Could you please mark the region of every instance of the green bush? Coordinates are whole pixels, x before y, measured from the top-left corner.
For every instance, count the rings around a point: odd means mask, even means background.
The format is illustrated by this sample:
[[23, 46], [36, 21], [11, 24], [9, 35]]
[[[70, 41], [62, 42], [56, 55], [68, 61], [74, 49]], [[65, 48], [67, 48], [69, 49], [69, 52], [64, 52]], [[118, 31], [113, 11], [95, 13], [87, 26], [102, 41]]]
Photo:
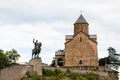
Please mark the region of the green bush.
[[71, 70], [68, 68], [67, 67], [66, 73], [71, 73]]
[[94, 72], [90, 72], [89, 75], [95, 75]]
[[36, 72], [30, 73], [32, 72], [27, 71], [24, 77], [20, 79], [23, 80], [41, 80], [41, 76], [37, 75], [37, 73]]
[[94, 72], [90, 72], [88, 76], [87, 77], [88, 80], [96, 80], [96, 78]]
[[55, 72], [52, 70], [47, 69], [43, 69], [42, 72], [44, 76], [51, 76], [55, 75]]
[[32, 80], [41, 80], [39, 75], [35, 74], [34, 73], [31, 77]]
[[69, 77], [73, 80], [80, 80], [81, 77], [80, 73], [71, 73], [67, 76]]
[[59, 69], [55, 69], [54, 71], [56, 76], [57, 76], [63, 72]]
[[72, 72], [69, 68], [67, 68], [64, 74], [66, 75], [64, 76], [69, 76]]
[[70, 71], [70, 69], [67, 69], [65, 73], [63, 72], [59, 69], [52, 70], [48, 69], [43, 69], [42, 73], [43, 71], [43, 75], [42, 76], [36, 75], [38, 74], [34, 72], [30, 73], [32, 72], [26, 72], [25, 76], [22, 78], [20, 79], [23, 80], [97, 80], [97, 79], [96, 75], [92, 72], [89, 73], [85, 75], [81, 75], [80, 73]]
[[91, 80], [96, 80], [96, 77], [91, 75], [90, 75], [86, 77], [88, 78], [86, 79]]
[[49, 69], [43, 69], [42, 73], [43, 71], [43, 76], [50, 76], [50, 80], [59, 80], [63, 78], [64, 76], [64, 75], [60, 69], [51, 70]]
[[89, 80], [85, 77], [81, 76], [81, 79], [79, 80]]

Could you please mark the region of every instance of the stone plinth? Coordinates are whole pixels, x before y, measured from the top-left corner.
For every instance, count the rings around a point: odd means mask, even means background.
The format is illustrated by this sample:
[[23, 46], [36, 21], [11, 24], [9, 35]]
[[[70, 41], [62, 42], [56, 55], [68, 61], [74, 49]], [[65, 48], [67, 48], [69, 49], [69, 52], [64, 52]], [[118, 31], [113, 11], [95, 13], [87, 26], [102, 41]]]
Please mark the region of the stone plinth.
[[40, 57], [36, 58], [34, 58], [29, 61], [29, 64], [33, 66], [33, 71], [37, 72], [38, 75], [42, 75], [42, 61]]

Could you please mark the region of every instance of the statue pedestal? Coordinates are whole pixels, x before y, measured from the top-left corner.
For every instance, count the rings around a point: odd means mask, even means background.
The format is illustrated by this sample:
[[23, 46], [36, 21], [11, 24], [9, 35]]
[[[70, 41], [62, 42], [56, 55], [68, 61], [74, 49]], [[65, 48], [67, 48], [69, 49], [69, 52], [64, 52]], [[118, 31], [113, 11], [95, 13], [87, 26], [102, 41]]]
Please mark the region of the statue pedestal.
[[42, 62], [41, 57], [37, 57], [39, 58], [34, 58], [29, 61], [29, 64], [32, 65], [33, 65], [33, 71], [37, 72], [38, 75], [42, 75]]

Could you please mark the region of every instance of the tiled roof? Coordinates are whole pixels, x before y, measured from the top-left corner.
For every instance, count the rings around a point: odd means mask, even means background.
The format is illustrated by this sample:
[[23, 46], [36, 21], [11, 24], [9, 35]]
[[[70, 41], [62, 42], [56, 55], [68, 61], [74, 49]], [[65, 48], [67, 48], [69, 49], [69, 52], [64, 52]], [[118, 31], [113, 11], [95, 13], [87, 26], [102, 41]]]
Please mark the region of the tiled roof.
[[75, 23], [76, 24], [77, 23], [81, 23], [88, 24], [88, 23], [82, 15], [82, 13]]
[[73, 39], [73, 35], [67, 35], [66, 34], [65, 39]]
[[89, 35], [89, 38], [97, 38], [97, 35]]

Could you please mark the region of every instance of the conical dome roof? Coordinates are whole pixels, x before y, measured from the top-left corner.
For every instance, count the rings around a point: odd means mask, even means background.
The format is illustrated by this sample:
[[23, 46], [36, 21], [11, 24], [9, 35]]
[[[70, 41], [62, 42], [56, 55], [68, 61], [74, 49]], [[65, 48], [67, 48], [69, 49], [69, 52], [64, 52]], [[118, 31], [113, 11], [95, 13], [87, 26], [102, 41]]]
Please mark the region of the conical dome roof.
[[82, 15], [82, 13], [80, 16], [74, 24], [80, 23], [81, 24], [88, 24], [88, 23]]

